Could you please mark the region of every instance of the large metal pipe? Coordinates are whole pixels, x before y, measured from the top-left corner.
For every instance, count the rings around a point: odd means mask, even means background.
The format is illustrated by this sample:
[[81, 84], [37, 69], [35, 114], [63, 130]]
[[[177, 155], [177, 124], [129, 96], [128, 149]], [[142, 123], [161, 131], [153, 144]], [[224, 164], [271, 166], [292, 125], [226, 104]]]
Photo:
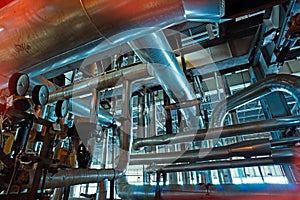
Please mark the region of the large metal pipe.
[[63, 99], [68, 99], [76, 97], [80, 95], [85, 94], [91, 92], [94, 88], [99, 90], [111, 87], [122, 84], [122, 80], [127, 80], [132, 81], [150, 76], [151, 70], [147, 64], [140, 64], [134, 67], [126, 68], [122, 69], [114, 72], [99, 76], [89, 79], [78, 82], [72, 84], [58, 89], [50, 93], [49, 100], [47, 101], [51, 102]]
[[130, 165], [165, 164], [170, 163], [191, 162], [195, 162], [211, 160], [220, 159], [224, 159], [237, 156], [249, 158], [253, 156], [267, 155], [271, 155], [271, 145], [268, 139], [261, 139], [257, 140], [253, 140], [236, 143], [229, 145], [218, 147], [193, 150], [163, 153], [147, 154], [141, 154], [131, 155], [130, 160]]
[[[1, 37], [3, 39], [0, 45], [0, 61], [2, 68], [2, 74], [8, 76], [15, 71], [39, 72], [41, 74], [84, 58], [92, 54], [109, 48], [114, 45], [126, 42], [133, 39], [143, 36], [149, 33], [169, 27], [189, 20], [198, 21], [218, 21], [224, 14], [224, 0], [218, 0], [209, 1], [181, 0], [140, 0], [138, 3], [133, 0], [120, 1], [114, 0], [86, 0], [68, 1], [64, 2], [57, 0], [49, 1], [45, 0], [41, 0], [33, 4], [31, 0], [19, 0], [12, 3], [0, 10]], [[72, 56], [66, 59], [66, 54], [71, 50], [79, 47], [85, 44], [85, 48], [80, 49]], [[90, 43], [99, 40], [105, 40], [97, 46]], [[33, 66], [45, 61], [49, 65]]]
[[[274, 199], [297, 199], [298, 195], [298, 187], [295, 187], [295, 185], [285, 184], [237, 184], [215, 185], [211, 185], [208, 190], [209, 194], [208, 196], [206, 185], [194, 184], [186, 184], [184, 185], [166, 185], [160, 186], [160, 199], [164, 200], [167, 199], [175, 200], [190, 199], [197, 200], [201, 199], [222, 200], [239, 199], [243, 199], [247, 194], [251, 197], [246, 199], [265, 199], [271, 195], [274, 197], [282, 197]], [[122, 184], [118, 190], [118, 196], [122, 199], [127, 200], [131, 199], [138, 200], [156, 200], [155, 195], [157, 190], [157, 186], [149, 185], [144, 185]], [[293, 194], [292, 197], [288, 194]]]
[[[91, 111], [90, 106], [81, 100], [79, 99], [70, 99], [69, 102], [69, 112], [74, 114], [75, 115], [80, 117], [84, 117], [91, 118]], [[97, 120], [99, 124], [105, 127], [109, 127], [115, 124], [119, 126], [120, 122], [114, 118], [114, 116], [102, 109], [99, 109], [97, 113]]]
[[216, 161], [207, 161], [195, 163], [160, 166], [151, 166], [147, 168], [147, 171], [152, 173], [152, 172], [156, 171], [165, 172], [180, 172], [189, 171], [210, 170], [225, 169], [243, 167], [261, 166], [265, 165], [269, 165], [284, 164], [291, 163], [294, 155], [293, 153], [293, 149], [286, 148], [284, 149], [276, 149], [272, 151], [272, 156], [258, 158], [238, 159], [234, 160]]
[[282, 91], [280, 92], [285, 92], [292, 96], [296, 99], [297, 103], [300, 103], [300, 77], [294, 76], [292, 75], [281, 74], [277, 75], [273, 75], [253, 84], [246, 88], [234, 94], [219, 102], [215, 107], [212, 114], [210, 126], [211, 128], [215, 127], [219, 127], [223, 126], [224, 119], [228, 111], [235, 109], [245, 104], [255, 100], [263, 97], [273, 92]]
[[135, 139], [133, 145], [134, 149], [138, 150], [142, 147], [149, 146], [169, 144], [174, 144], [187, 142], [198, 141], [208, 139], [224, 138], [227, 137], [238, 136], [247, 134], [251, 134], [263, 132], [279, 130], [283, 130], [286, 128], [291, 127], [300, 126], [300, 116], [289, 116], [285, 117], [281, 117], [265, 120], [255, 122], [251, 122], [240, 124], [231, 125], [223, 127], [204, 130], [192, 131], [181, 132], [176, 134], [169, 134], [158, 136], [152, 136], [154, 137]]
[[[66, 169], [64, 170], [58, 170], [58, 172], [53, 174], [49, 173], [46, 177], [44, 188], [55, 188], [66, 187], [68, 186], [81, 184], [92, 183], [100, 182], [106, 179], [112, 180], [116, 177], [116, 173], [118, 173], [113, 169]], [[30, 177], [33, 177], [34, 173], [33, 171], [30, 171]], [[40, 183], [40, 188], [42, 185], [42, 183]]]
[[[149, 62], [153, 70], [153, 74], [150, 74], [155, 77], [169, 97], [173, 102], [185, 102], [189, 100], [195, 100], [196, 96], [193, 91], [191, 87], [172, 50], [165, 36], [162, 31], [159, 31], [129, 42], [129, 44], [131, 47], [140, 58], [144, 62]], [[184, 109], [184, 115], [190, 129], [194, 128], [194, 127], [198, 128], [199, 124], [198, 123], [203, 121], [199, 120], [201, 119], [195, 120], [196, 116], [196, 111], [195, 107]], [[203, 123], [201, 123], [199, 127], [203, 127]]]

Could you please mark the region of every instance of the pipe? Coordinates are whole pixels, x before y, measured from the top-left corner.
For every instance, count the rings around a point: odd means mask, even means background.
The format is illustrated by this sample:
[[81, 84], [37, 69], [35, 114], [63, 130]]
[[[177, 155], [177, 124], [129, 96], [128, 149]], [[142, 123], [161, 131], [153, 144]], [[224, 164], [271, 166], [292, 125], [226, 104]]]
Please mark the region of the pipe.
[[[82, 117], [86, 117], [90, 118], [91, 117], [90, 112], [91, 114], [91, 110], [89, 106], [81, 100], [79, 99], [70, 99], [68, 109], [69, 107], [69, 112], [77, 116]], [[121, 123], [116, 119], [109, 113], [102, 109], [99, 109], [97, 113], [97, 120], [100, 125], [106, 127], [110, 127], [115, 124], [118, 125]]]
[[240, 142], [225, 146], [218, 147], [184, 151], [163, 153], [147, 154], [139, 154], [131, 155], [130, 160], [130, 165], [142, 165], [159, 164], [187, 162], [195, 162], [229, 158], [237, 156], [240, 157], [251, 158], [252, 156], [271, 155], [271, 145], [268, 139], [260, 139], [258, 140], [253, 140]]
[[251, 122], [240, 124], [231, 125], [223, 127], [217, 128], [213, 128], [205, 130], [191, 131], [182, 132], [175, 134], [168, 134], [159, 136], [155, 136], [146, 138], [135, 139], [133, 143], [134, 150], [138, 150], [142, 147], [169, 144], [175, 144], [187, 142], [198, 141], [209, 139], [223, 138], [228, 137], [237, 136], [255, 133], [265, 132], [269, 131], [282, 130], [291, 127], [300, 126], [300, 116], [288, 116], [286, 117], [281, 117], [265, 120], [255, 122]]
[[[81, 184], [92, 183], [100, 182], [106, 179], [112, 180], [114, 179], [116, 175], [116, 171], [113, 169], [65, 169], [63, 170], [58, 170], [58, 172], [53, 174], [48, 173], [46, 177], [44, 188], [46, 189], [51, 188], [55, 188], [66, 187], [68, 186]], [[33, 177], [34, 171], [29, 171], [30, 175], [30, 177]], [[42, 183], [40, 183], [40, 188], [42, 185]]]
[[[174, 200], [191, 199], [195, 200], [204, 199], [219, 200], [240, 199], [244, 199], [245, 195], [250, 196], [250, 197], [246, 199], [265, 199], [272, 195], [272, 197], [278, 197], [278, 195], [284, 194], [283, 198], [274, 198], [277, 199], [290, 199], [288, 193], [297, 194], [298, 189], [295, 185], [285, 184], [234, 184], [216, 185], [212, 185], [207, 189], [205, 184], [201, 185], [197, 184], [186, 184], [184, 185], [168, 185], [160, 186], [160, 191], [161, 199], [170, 199]], [[141, 185], [125, 184], [120, 188], [120, 192], [118, 194], [120, 198], [126, 200], [130, 199], [139, 200], [155, 200], [155, 193], [157, 189], [157, 186], [149, 185]], [[298, 195], [293, 195], [295, 198], [296, 200]], [[258, 196], [260, 198], [255, 198]]]
[[273, 75], [266, 78], [265, 79], [255, 83], [244, 89], [234, 94], [219, 102], [215, 107], [212, 114], [210, 126], [211, 128], [218, 127], [222, 126], [226, 115], [229, 111], [237, 108], [245, 104], [255, 100], [263, 97], [273, 92], [279, 92], [277, 91], [285, 92], [294, 97], [299, 105], [300, 101], [300, 77], [295, 76], [291, 75], [281, 74]]
[[[79, 99], [73, 99], [68, 101], [69, 105], [68, 106], [69, 112], [77, 116], [82, 117], [91, 117], [90, 112], [91, 114], [91, 110], [89, 108], [88, 104], [87, 104]], [[114, 118], [111, 114], [107, 112], [102, 109], [98, 109], [97, 116], [97, 117], [99, 124], [105, 127], [109, 127], [114, 124], [118, 124], [120, 123], [116, 120]], [[31, 81], [33, 85], [37, 85], [41, 84], [42, 85], [46, 85], [49, 91], [53, 93], [55, 93], [55, 92], [59, 87], [42, 76], [38, 76], [40, 77], [36, 77]], [[43, 107], [43, 111], [46, 111], [45, 107], [44, 109]], [[42, 115], [41, 117], [43, 118], [46, 116]]]
[[[183, 71], [178, 63], [176, 58], [165, 36], [162, 31], [159, 31], [133, 41], [130, 41], [128, 44], [135, 52], [140, 58], [144, 62], [148, 62], [152, 68], [153, 72], [151, 75], [155, 77], [169, 97], [173, 102], [185, 102], [191, 100], [195, 100], [196, 96], [193, 91]], [[183, 111], [186, 120], [188, 124], [189, 129], [198, 128], [198, 124], [200, 121], [200, 127], [203, 127], [203, 123], [199, 117], [199, 122], [195, 121], [196, 115], [196, 110], [194, 106], [190, 108], [185, 108]]]
[[257, 158], [239, 159], [235, 160], [217, 161], [208, 161], [196, 163], [184, 164], [173, 165], [161, 166], [149, 166], [146, 170], [150, 173], [157, 171], [164, 172], [178, 172], [206, 170], [212, 170], [223, 169], [243, 167], [259, 166], [268, 165], [282, 164], [291, 163], [292, 159], [294, 155], [292, 149], [284, 148], [286, 149], [276, 149], [272, 151], [272, 156]]
[[48, 102], [51, 102], [63, 99], [67, 99], [76, 97], [80, 95], [88, 93], [92, 90], [95, 89], [99, 90], [115, 86], [118, 84], [121, 84], [123, 79], [132, 81], [150, 76], [150, 72], [149, 71], [151, 70], [147, 64], [140, 64], [138, 65], [133, 67], [121, 69], [117, 71], [85, 80], [78, 82], [72, 84], [58, 89], [50, 93]]
[[[82, 0], [63, 2], [56, 0], [51, 1], [43, 0], [33, 3], [29, 0], [19, 0], [12, 3], [0, 10], [0, 17], [2, 31], [1, 36], [3, 39], [0, 45], [0, 62], [3, 66], [2, 71], [3, 75], [9, 76], [14, 71], [40, 72], [42, 75], [46, 72], [85, 58], [90, 55], [100, 51], [104, 51], [114, 45], [120, 44], [158, 30], [164, 29], [189, 20], [205, 22], [206, 21], [219, 21], [224, 14], [224, 0], [203, 1], [183, 0], [140, 0], [138, 4], [133, 0], [126, 0], [121, 3], [116, 0], [105, 0], [101, 1], [95, 0]], [[77, 53], [71, 53], [72, 56], [66, 59], [65, 54], [77, 47]], [[97, 47], [90, 43], [94, 41], [101, 41]], [[34, 66], [42, 62], [48, 62], [48, 64], [35, 67]], [[80, 49], [79, 47], [86, 44], [85, 48]], [[112, 13], [118, 13], [113, 16]], [[14, 17], [11, 17], [13, 12]]]

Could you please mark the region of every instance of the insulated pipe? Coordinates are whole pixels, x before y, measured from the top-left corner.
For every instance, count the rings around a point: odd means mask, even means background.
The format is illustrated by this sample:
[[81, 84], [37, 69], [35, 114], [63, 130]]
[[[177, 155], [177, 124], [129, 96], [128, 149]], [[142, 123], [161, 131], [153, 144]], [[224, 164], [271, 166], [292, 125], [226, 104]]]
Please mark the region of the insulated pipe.
[[[208, 188], [209, 194], [208, 196], [206, 185], [194, 184], [185, 184], [183, 185], [166, 185], [160, 186], [160, 196], [162, 200], [168, 199], [175, 200], [190, 199], [197, 200], [201, 199], [214, 200], [221, 200], [244, 199], [245, 195], [250, 197], [246, 199], [265, 199], [271, 196], [274, 197], [278, 197], [278, 195], [284, 195], [279, 198], [275, 198], [276, 200], [289, 199], [297, 199], [298, 195], [298, 187], [295, 187], [295, 185], [287, 184], [238, 184], [212, 185]], [[118, 191], [118, 195], [121, 199], [148, 200], [156, 200], [155, 195], [157, 190], [157, 186], [149, 185], [143, 185], [123, 184]], [[293, 194], [292, 197], [288, 194]]]
[[288, 116], [286, 117], [281, 117], [265, 120], [255, 122], [251, 122], [226, 126], [218, 128], [213, 128], [206, 130], [198, 130], [195, 134], [195, 131], [188, 131], [175, 134], [168, 134], [159, 136], [155, 136], [147, 138], [142, 138], [134, 140], [133, 145], [134, 149], [138, 150], [142, 147], [169, 144], [174, 144], [188, 142], [205, 140], [209, 135], [209, 139], [213, 139], [244, 135], [263, 132], [279, 130], [283, 130], [286, 128], [291, 127], [300, 126], [300, 116]]
[[[68, 108], [70, 113], [80, 117], [91, 117], [90, 112], [89, 105], [79, 99], [70, 99], [69, 102]], [[98, 109], [97, 116], [98, 122], [103, 126], [108, 127], [114, 124], [118, 124], [120, 123], [116, 120], [114, 118], [111, 114], [107, 112], [102, 109]], [[40, 85], [38, 84], [46, 85], [49, 91], [55, 93], [55, 92], [58, 87], [58, 86], [41, 76], [37, 77], [35, 77], [31, 82], [35, 85]], [[44, 111], [46, 111], [44, 107]]]
[[68, 99], [79, 96], [80, 95], [88, 93], [95, 89], [99, 90], [115, 86], [118, 84], [122, 84], [123, 79], [132, 81], [150, 76], [149, 67], [147, 64], [140, 64], [138, 65], [133, 67], [121, 69], [117, 71], [85, 80], [78, 82], [72, 84], [58, 89], [50, 93], [49, 99], [48, 102], [51, 102], [63, 99]]
[[[55, 188], [66, 187], [68, 186], [81, 184], [92, 183], [100, 182], [106, 179], [112, 180], [114, 179], [116, 175], [116, 171], [113, 169], [67, 169], [63, 170], [58, 170], [58, 172], [54, 174], [50, 174], [50, 173], [47, 174], [44, 187], [45, 189], [50, 188]], [[30, 171], [31, 176], [29, 177], [33, 177], [34, 172]], [[42, 185], [42, 183], [40, 183], [40, 188]]]
[[[70, 99], [69, 102], [69, 112], [72, 113], [77, 116], [82, 117], [86, 117], [90, 118], [91, 117], [90, 112], [91, 114], [91, 110], [89, 106], [81, 100], [79, 99]], [[102, 109], [99, 109], [97, 113], [97, 120], [99, 124], [105, 127], [109, 127], [115, 124], [119, 125], [120, 124], [111, 114], [107, 112]]]
[[265, 79], [255, 83], [244, 89], [234, 94], [219, 102], [215, 107], [212, 114], [210, 126], [211, 128], [223, 126], [224, 119], [228, 111], [235, 109], [245, 104], [255, 100], [263, 97], [273, 92], [279, 91], [287, 93], [295, 98], [298, 104], [300, 103], [300, 77], [295, 76], [291, 75], [281, 74], [273, 75], [266, 78]]
[[[0, 61], [3, 75], [9, 76], [15, 71], [26, 71], [28, 73], [33, 72], [32, 77], [38, 73], [43, 74], [46, 72], [85, 58], [90, 55], [107, 49], [114, 45], [120, 44], [145, 35], [155, 31], [164, 29], [177, 24], [188, 21], [219, 21], [224, 14], [224, 0], [215, 0], [211, 1], [205, 0], [200, 1], [190, 0], [140, 0], [138, 3], [134, 0], [127, 0], [121, 2], [117, 0], [82, 0], [66, 1], [54, 0], [50, 1], [46, 0], [39, 0], [34, 3], [30, 0], [19, 0], [13, 2], [0, 10], [1, 41], [0, 48]], [[77, 51], [71, 53], [69, 58], [65, 59], [68, 52], [74, 49]], [[100, 41], [96, 44], [92, 42], [97, 40]], [[84, 44], [84, 48], [78, 48]], [[37, 65], [41, 63], [47, 63], [46, 64]]]
[[[191, 87], [172, 50], [165, 36], [162, 31], [159, 31], [129, 42], [129, 46], [133, 49], [143, 62], [148, 62], [152, 68], [153, 72], [151, 75], [155, 77], [169, 97], [173, 102], [185, 102], [191, 100], [195, 100], [196, 96], [193, 91]], [[200, 121], [200, 127], [203, 127], [203, 123], [199, 117], [199, 122], [195, 121], [196, 115], [196, 110], [194, 106], [190, 108], [185, 108], [183, 111], [184, 115], [189, 127], [189, 129], [198, 128], [198, 124]]]
[[291, 163], [292, 159], [294, 155], [293, 153], [293, 149], [290, 149], [286, 148], [284, 149], [276, 149], [272, 151], [272, 156], [268, 157], [255, 158], [243, 159], [232, 160], [220, 161], [208, 161], [196, 163], [161, 166], [155, 166], [147, 168], [147, 171], [151, 173], [155, 171], [166, 172], [182, 172], [189, 171], [210, 170], [225, 169], [232, 168], [245, 167], [258, 166], [269, 165], [282, 164]]
[[270, 143], [268, 139], [261, 139], [257, 140], [253, 140], [240, 142], [225, 146], [210, 148], [194, 150], [183, 151], [177, 152], [159, 153], [151, 154], [141, 154], [131, 155], [130, 160], [130, 165], [139, 165], [160, 164], [186, 162], [192, 162], [205, 161], [219, 159], [224, 159], [237, 156], [241, 157], [249, 158], [253, 156], [270, 155], [271, 153], [271, 147]]

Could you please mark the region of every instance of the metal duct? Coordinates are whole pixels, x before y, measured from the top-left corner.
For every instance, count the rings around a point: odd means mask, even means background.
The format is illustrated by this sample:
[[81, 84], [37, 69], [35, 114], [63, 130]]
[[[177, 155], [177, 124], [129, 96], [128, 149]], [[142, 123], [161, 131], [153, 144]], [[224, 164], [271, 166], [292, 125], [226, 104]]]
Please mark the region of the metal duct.
[[180, 172], [189, 171], [210, 170], [225, 169], [232, 168], [245, 167], [258, 166], [269, 165], [282, 164], [291, 163], [292, 159], [294, 155], [293, 153], [293, 149], [283, 148], [285, 149], [276, 149], [272, 151], [272, 156], [270, 157], [255, 158], [241, 159], [234, 160], [218, 161], [208, 161], [196, 163], [187, 164], [183, 164], [164, 166], [153, 166], [148, 167], [147, 171], [150, 172], [158, 171], [163, 172]]
[[85, 94], [90, 92], [94, 89], [98, 89], [99, 90], [115, 86], [118, 84], [123, 84], [122, 80], [127, 80], [131, 81], [144, 78], [150, 76], [151, 71], [150, 73], [149, 71], [151, 70], [147, 64], [140, 64], [133, 67], [121, 69], [117, 71], [106, 74], [89, 79], [74, 83], [71, 85], [66, 86], [61, 88], [55, 91], [50, 93], [49, 99], [48, 102], [51, 102], [63, 99], [67, 99], [79, 96], [80, 95]]
[[[130, 47], [131, 47], [140, 58], [144, 62], [148, 62], [152, 68], [153, 75], [158, 81], [171, 100], [175, 102], [185, 102], [189, 100], [193, 100], [197, 98], [192, 89], [183, 71], [178, 63], [176, 58], [163, 32], [159, 31], [148, 35], [128, 43]], [[196, 111], [195, 107], [193, 108], [188, 108], [184, 109], [185, 118], [190, 128], [198, 128], [198, 124], [200, 121], [200, 127], [204, 127], [202, 122], [199, 118], [199, 122], [195, 120], [196, 116]]]
[[[168, 134], [159, 136], [155, 136], [147, 138], [142, 138], [134, 140], [133, 145], [134, 149], [139, 150], [141, 147], [168, 144], [173, 144], [210, 139], [222, 138], [242, 135], [256, 133], [271, 131], [280, 130], [290, 127], [300, 126], [300, 116], [288, 116], [286, 117], [281, 117], [265, 120], [255, 122], [251, 122], [240, 124], [231, 125], [223, 127], [217, 128], [213, 128], [206, 130], [199, 130], [195, 133], [194, 131], [188, 131], [175, 134]], [[209, 136], [209, 138], [205, 137]]]
[[241, 142], [225, 146], [218, 147], [193, 150], [182, 151], [178, 152], [159, 153], [151, 154], [141, 154], [131, 155], [130, 160], [130, 165], [143, 165], [158, 164], [162, 164], [180, 162], [192, 162], [205, 161], [219, 159], [224, 159], [237, 156], [249, 158], [253, 156], [270, 155], [271, 153], [271, 147], [270, 143], [268, 139], [261, 139], [257, 140], [253, 140]]
[[[158, 30], [164, 29], [169, 27], [189, 20], [198, 21], [218, 21], [224, 14], [224, 0], [215, 0], [211, 1], [205, 0], [200, 1], [190, 0], [140, 0], [138, 3], [133, 0], [120, 1], [114, 0], [88, 0], [66, 1], [54, 0], [50, 1], [46, 0], [40, 0], [34, 3], [29, 0], [19, 0], [12, 3], [0, 10], [0, 26], [2, 30], [0, 34], [2, 39], [0, 46], [0, 61], [2, 68], [2, 73], [7, 76], [15, 71], [38, 72], [42, 74], [46, 72], [82, 59], [92, 54], [109, 48], [113, 45], [120, 44]], [[67, 52], [73, 49], [77, 50], [69, 55], [73, 55], [66, 59]], [[98, 40], [97, 46], [91, 42]], [[84, 48], [78, 48], [84, 44]], [[42, 61], [45, 64], [39, 66]]]
[[[57, 173], [53, 174], [48, 173], [46, 177], [44, 189], [51, 188], [55, 188], [66, 187], [68, 186], [81, 184], [92, 183], [100, 182], [106, 179], [113, 180], [116, 176], [116, 171], [113, 169], [67, 169], [63, 170], [59, 170]], [[31, 176], [29, 177], [33, 177], [34, 172], [32, 170], [31, 172]], [[42, 184], [43, 183], [40, 183], [40, 188]]]
[[300, 103], [300, 77], [294, 76], [293, 75], [279, 74], [280, 75], [275, 75], [268, 77], [265, 79], [255, 83], [248, 87], [234, 94], [219, 102], [215, 107], [213, 111], [210, 125], [213, 129], [213, 127], [221, 127], [223, 124], [226, 115], [229, 111], [237, 108], [245, 104], [255, 100], [263, 97], [273, 92], [279, 91], [287, 93], [292, 96], [296, 99], [297, 103]]

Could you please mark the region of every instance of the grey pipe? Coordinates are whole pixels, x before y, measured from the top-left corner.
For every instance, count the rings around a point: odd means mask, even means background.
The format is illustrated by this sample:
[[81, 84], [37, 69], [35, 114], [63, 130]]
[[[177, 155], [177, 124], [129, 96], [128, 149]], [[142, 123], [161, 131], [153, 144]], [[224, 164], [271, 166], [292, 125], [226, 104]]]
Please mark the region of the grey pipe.
[[[64, 2], [57, 0], [50, 1], [46, 0], [40, 0], [34, 3], [30, 0], [19, 0], [13, 2], [0, 10], [1, 21], [1, 25], [4, 29], [1, 33], [3, 39], [0, 45], [0, 61], [2, 68], [2, 74], [8, 76], [15, 71], [25, 71], [28, 73], [32, 72], [31, 77], [42, 74], [57, 68], [85, 58], [97, 52], [103, 51], [111, 47], [162, 29], [190, 20], [195, 21], [219, 21], [224, 14], [224, 0], [205, 1], [183, 0], [168, 0], [164, 1], [150, 0], [141, 0], [138, 4], [132, 0], [119, 1], [115, 0], [105, 0], [101, 1], [95, 0], [77, 0]], [[119, 13], [117, 14], [112, 17], [112, 13]], [[13, 12], [15, 17], [10, 17]], [[92, 41], [97, 41], [95, 45]], [[78, 48], [84, 45], [84, 48]], [[75, 52], [69, 52], [75, 49]], [[7, 83], [1, 82], [1, 85]], [[66, 55], [69, 56], [66, 60]], [[43, 62], [44, 64], [38, 65]]]
[[[72, 113], [77, 116], [81, 117], [85, 117], [89, 118], [92, 116], [90, 115], [91, 111], [90, 106], [86, 104], [86, 103], [79, 99], [70, 99], [69, 102], [69, 112]], [[102, 109], [99, 109], [97, 113], [97, 120], [99, 124], [105, 127], [109, 127], [115, 124], [119, 125], [120, 123], [109, 113]]]
[[[60, 170], [56, 173], [52, 175], [52, 174], [48, 173], [46, 177], [45, 184], [45, 189], [48, 188], [57, 188], [80, 184], [93, 183], [100, 182], [106, 179], [112, 180], [116, 177], [116, 173], [118, 173], [113, 169], [67, 169], [63, 170]], [[34, 172], [30, 171], [31, 176], [29, 177], [33, 177]], [[40, 183], [41, 187], [42, 183]]]
[[78, 96], [84, 94], [91, 92], [94, 88], [99, 90], [111, 87], [122, 84], [123, 79], [132, 81], [150, 76], [149, 67], [147, 64], [140, 64], [138, 65], [133, 67], [127, 68], [122, 69], [114, 72], [103, 75], [89, 79], [74, 83], [71, 85], [66, 86], [58, 89], [50, 93], [49, 100], [49, 102], [57, 101], [57, 100], [73, 98]]
[[187, 142], [198, 141], [208, 139], [212, 139], [230, 137], [263, 132], [279, 130], [283, 130], [286, 128], [291, 127], [300, 126], [300, 116], [289, 116], [285, 117], [281, 117], [265, 120], [232, 125], [219, 128], [213, 128], [206, 130], [191, 131], [183, 132], [175, 134], [168, 134], [159, 136], [155, 136], [147, 138], [142, 138], [134, 140], [133, 145], [134, 149], [138, 150], [142, 147], [169, 144], [175, 144]]
[[196, 163], [186, 164], [173, 165], [159, 166], [151, 166], [147, 168], [147, 171], [151, 173], [155, 171], [166, 172], [182, 172], [187, 171], [210, 170], [223, 169], [243, 167], [260, 166], [267, 165], [282, 164], [291, 163], [294, 155], [293, 153], [293, 149], [286, 148], [284, 149], [276, 149], [272, 151], [272, 156], [258, 158], [240, 159], [236, 160], [216, 161], [208, 161]]
[[131, 155], [130, 160], [130, 165], [141, 165], [160, 164], [188, 162], [195, 162], [229, 158], [237, 156], [240, 157], [251, 158], [252, 156], [271, 155], [271, 145], [268, 139], [260, 139], [258, 140], [253, 140], [240, 142], [225, 146], [210, 148], [201, 149], [195, 150], [191, 150], [176, 152], [161, 153], [149, 154], [141, 154]]
[[210, 126], [211, 128], [216, 127], [221, 127], [223, 124], [226, 115], [229, 111], [237, 108], [245, 104], [255, 100], [263, 97], [273, 92], [281, 91], [287, 93], [292, 96], [296, 99], [297, 103], [300, 103], [300, 77], [295, 76], [291, 75], [280, 74], [278, 75], [273, 75], [265, 79], [255, 83], [244, 89], [234, 94], [219, 102], [215, 107], [212, 114]]
[[[285, 195], [288, 193], [297, 194], [297, 188], [295, 185], [287, 184], [233, 184], [217, 185], [213, 185], [209, 187], [209, 197], [207, 194], [207, 190], [205, 185], [195, 184], [187, 184], [183, 185], [168, 185], [160, 186], [161, 199], [191, 199], [195, 200], [202, 199], [243, 199], [247, 195], [251, 195], [251, 198], [256, 199], [256, 194], [259, 198], [257, 199], [263, 199], [270, 195], [277, 197], [280, 195]], [[157, 189], [157, 186], [149, 185], [144, 185], [122, 184], [118, 190], [118, 195], [121, 199], [128, 200], [155, 200], [155, 193]]]
[[[178, 63], [176, 58], [163, 32], [159, 31], [133, 41], [130, 41], [128, 44], [135, 52], [140, 58], [144, 62], [149, 62], [153, 70], [153, 74], [150, 74], [155, 77], [169, 97], [173, 102], [184, 102], [196, 99], [196, 96], [193, 91], [183, 71]], [[194, 106], [190, 108], [185, 108], [183, 111], [186, 120], [188, 124], [188, 129], [198, 128], [198, 126], [203, 127], [203, 124], [201, 120], [195, 120], [196, 116], [196, 110]]]

